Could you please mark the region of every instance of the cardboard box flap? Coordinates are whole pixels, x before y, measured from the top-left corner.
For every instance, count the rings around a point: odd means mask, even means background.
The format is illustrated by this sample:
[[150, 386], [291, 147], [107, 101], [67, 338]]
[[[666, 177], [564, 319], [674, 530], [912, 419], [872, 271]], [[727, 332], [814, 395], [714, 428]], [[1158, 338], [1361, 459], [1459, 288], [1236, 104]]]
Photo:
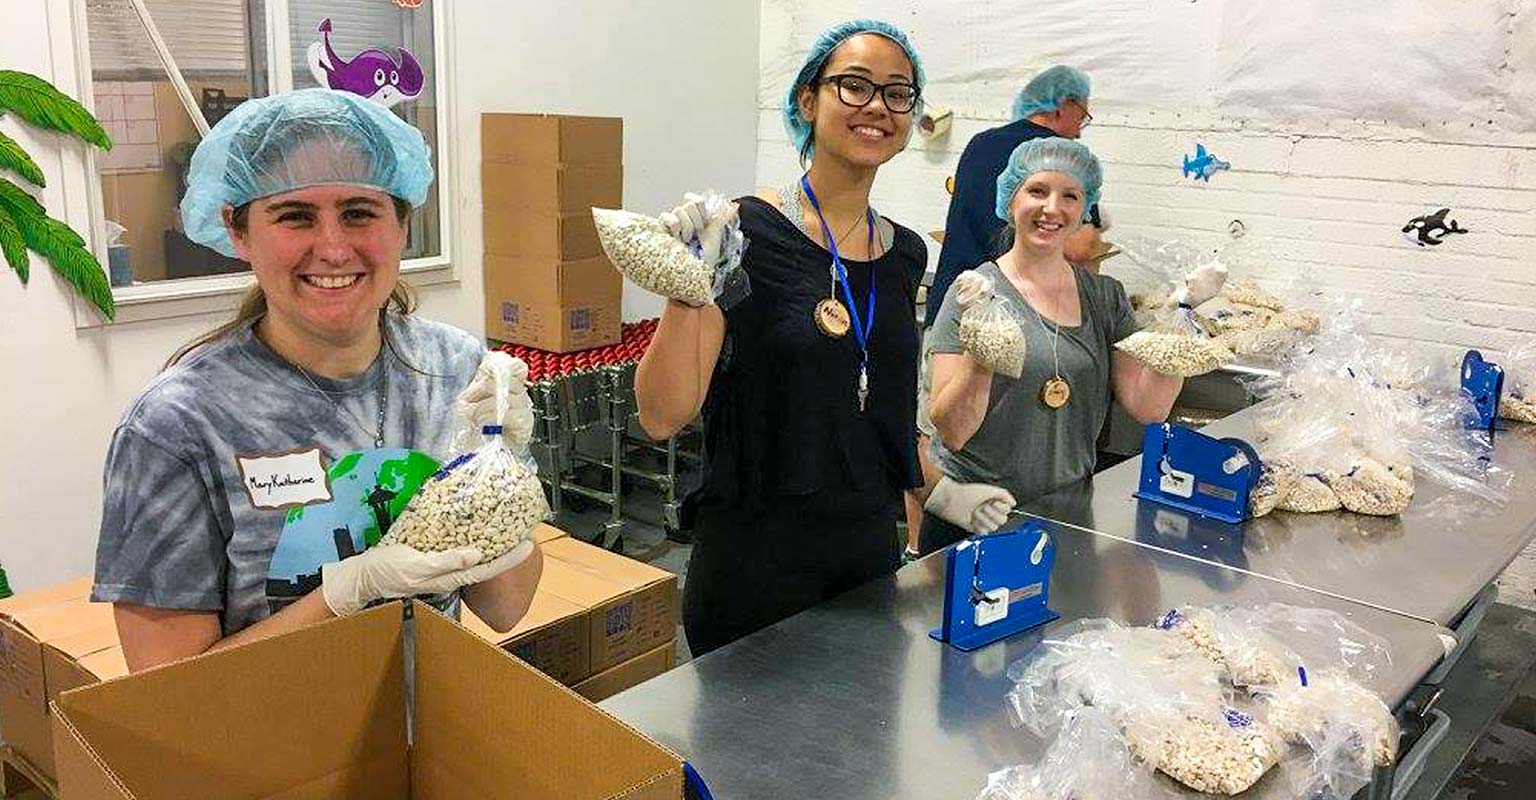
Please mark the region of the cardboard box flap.
[[633, 589], [643, 588], [659, 582], [676, 578], [673, 573], [573, 539], [566, 539], [546, 544], [543, 549], [547, 557], [558, 559], [585, 572], [598, 575], [611, 582]]
[[40, 643], [45, 643], [81, 632], [115, 624], [111, 603], [94, 603], [83, 597], [48, 605], [17, 611], [8, 618], [10, 623], [23, 630]]
[[417, 626], [418, 652], [433, 652], [434, 658], [420, 660], [416, 669], [415, 739], [412, 754], [412, 798], [506, 797], [506, 786], [518, 786], [525, 797], [613, 798], [645, 796], [630, 793], [637, 787], [657, 785], [658, 797], [681, 798], [682, 783], [681, 759], [594, 706], [572, 703], [576, 695], [535, 670], [504, 668], [511, 655], [482, 641], [461, 635], [451, 621], [418, 604]]
[[590, 163], [622, 160], [622, 118], [539, 114], [481, 113], [482, 159], [488, 161], [515, 161], [528, 160], [558, 163]]
[[594, 609], [608, 602], [622, 597], [629, 593], [629, 588], [602, 575], [555, 558], [546, 557], [540, 580], [539, 591], [556, 596], [584, 610]]
[[559, 539], [568, 537], [567, 532], [547, 523], [540, 522], [533, 530], [533, 537], [535, 541], [541, 544]]
[[118, 631], [115, 625], [110, 623], [53, 639], [47, 643], [46, 649], [55, 650], [69, 659], [78, 661], [94, 653], [110, 649], [119, 645]]
[[[198, 657], [139, 674], [62, 694], [54, 707], [74, 736], [90, 743], [90, 747], [60, 746], [59, 755], [73, 758], [89, 755], [111, 765], [113, 776], [137, 798], [205, 797], [213, 786], [223, 798], [405, 797], [408, 783], [401, 611], [397, 604], [388, 604], [346, 619], [329, 621], [282, 636]], [[61, 793], [74, 797], [69, 779], [84, 767], [60, 764]], [[253, 714], [251, 709], [273, 709], [271, 715]], [[188, 742], [209, 743], [205, 748], [188, 748]], [[365, 778], [373, 783], [366, 788], [357, 783]]]
[[72, 600], [85, 599], [89, 597], [93, 583], [92, 578], [82, 578], [38, 590], [21, 593], [5, 599], [0, 599], [0, 618], [9, 618], [16, 612]]

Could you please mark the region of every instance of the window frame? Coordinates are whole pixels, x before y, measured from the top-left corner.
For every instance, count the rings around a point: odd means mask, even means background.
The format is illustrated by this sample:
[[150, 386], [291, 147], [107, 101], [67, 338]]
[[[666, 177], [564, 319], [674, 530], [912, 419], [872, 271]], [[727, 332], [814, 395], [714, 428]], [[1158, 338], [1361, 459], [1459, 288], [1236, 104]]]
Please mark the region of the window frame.
[[[456, 134], [453, 64], [448, 43], [453, 40], [447, 0], [433, 0], [432, 9], [435, 88], [439, 255], [401, 260], [401, 275], [417, 287], [459, 282], [456, 257], [462, 250], [462, 221], [456, 207], [462, 176]], [[102, 328], [125, 323], [231, 311], [255, 280], [249, 273], [154, 281], [146, 284], [111, 288], [117, 308], [117, 320], [111, 323], [76, 293], [70, 293], [76, 330]], [[67, 18], [69, 25], [49, 27], [57, 86], [75, 85], [77, 99], [94, 114], [94, 92], [86, 0], [50, 0], [52, 19]], [[84, 147], [78, 159], [67, 151], [63, 158], [66, 175], [64, 219], [82, 231], [105, 272], [107, 261], [105, 214], [96, 148]], [[289, 0], [265, 0], [267, 79], [270, 94], [291, 90], [293, 79], [289, 24]], [[83, 187], [76, 187], [66, 176], [77, 163], [83, 168]], [[71, 65], [74, 73], [73, 82], [66, 72]]]

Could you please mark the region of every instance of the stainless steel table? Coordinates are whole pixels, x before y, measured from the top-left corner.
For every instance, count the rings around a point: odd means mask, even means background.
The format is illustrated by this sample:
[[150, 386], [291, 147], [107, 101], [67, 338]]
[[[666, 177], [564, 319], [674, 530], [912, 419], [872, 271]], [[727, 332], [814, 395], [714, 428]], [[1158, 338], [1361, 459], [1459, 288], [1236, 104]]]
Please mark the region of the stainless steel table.
[[[1373, 688], [1395, 706], [1445, 654], [1441, 627], [1198, 560], [1051, 523], [1058, 549], [1049, 603], [1063, 618], [1044, 628], [965, 654], [928, 638], [942, 610], [943, 554], [936, 554], [830, 602], [789, 619], [605, 701], [605, 708], [684, 756], [700, 770], [717, 798], [972, 798], [992, 771], [1038, 758], [1046, 743], [1010, 725], [1005, 707], [1007, 665], [1025, 656], [1041, 637], [1076, 619], [1107, 617], [1135, 626], [1150, 624], [1167, 608], [1185, 604], [1254, 604], [1277, 602], [1337, 609], [1390, 643], [1394, 664]], [[1281, 792], [1265, 780], [1248, 797], [1280, 796]]]
[[[1298, 514], [1280, 512], [1236, 526], [1213, 521], [1133, 497], [1142, 465], [1139, 456], [1049, 496], [1023, 504], [1022, 511], [1139, 544], [1178, 552], [1443, 625], [1451, 625], [1536, 535], [1536, 427], [1524, 426], [1494, 435], [1491, 463], [1512, 477], [1506, 506], [1497, 507], [1419, 476], [1413, 502], [1399, 518], [1374, 518], [1350, 513]], [[1246, 409], [1201, 429], [1211, 436], [1250, 439], [1256, 409]]]

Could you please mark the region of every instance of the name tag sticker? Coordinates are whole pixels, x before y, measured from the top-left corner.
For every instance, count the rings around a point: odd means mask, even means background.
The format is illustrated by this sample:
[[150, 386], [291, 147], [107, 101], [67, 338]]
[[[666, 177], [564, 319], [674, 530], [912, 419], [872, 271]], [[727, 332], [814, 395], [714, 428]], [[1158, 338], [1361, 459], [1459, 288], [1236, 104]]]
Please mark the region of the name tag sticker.
[[317, 448], [281, 454], [236, 455], [243, 485], [253, 506], [262, 509], [283, 509], [330, 501], [332, 497], [321, 451]]

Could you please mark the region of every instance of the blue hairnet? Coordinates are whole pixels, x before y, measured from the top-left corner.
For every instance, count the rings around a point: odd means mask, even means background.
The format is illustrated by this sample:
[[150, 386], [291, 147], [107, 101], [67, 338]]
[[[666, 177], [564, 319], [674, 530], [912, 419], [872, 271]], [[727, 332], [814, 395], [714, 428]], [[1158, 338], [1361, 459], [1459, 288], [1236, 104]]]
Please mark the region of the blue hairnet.
[[187, 237], [228, 256], [236, 255], [221, 215], [225, 206], [238, 207], [257, 199], [301, 188], [330, 184], [356, 185], [377, 189], [419, 207], [426, 199], [434, 173], [426, 141], [421, 132], [380, 105], [350, 93], [315, 88], [244, 101], [218, 123], [198, 145], [191, 160], [180, 214]]
[[1058, 65], [1044, 70], [1029, 81], [1016, 97], [1013, 108], [1013, 121], [1023, 119], [1040, 112], [1055, 111], [1068, 98], [1075, 98], [1084, 103], [1088, 102], [1090, 91], [1089, 77], [1082, 71], [1070, 66]]
[[1062, 172], [1072, 176], [1084, 190], [1084, 220], [1090, 219], [1090, 209], [1099, 202], [1102, 179], [1102, 172], [1098, 159], [1087, 147], [1078, 142], [1058, 137], [1048, 137], [1029, 140], [1021, 144], [1011, 153], [1006, 166], [997, 178], [996, 215], [1006, 222], [1012, 222], [1009, 206], [1013, 196], [1031, 174], [1046, 171]]
[[859, 19], [841, 23], [824, 30], [813, 44], [801, 68], [789, 87], [782, 112], [784, 125], [796, 150], [802, 152], [812, 133], [812, 124], [802, 118], [799, 112], [798, 95], [799, 89], [819, 74], [826, 60], [841, 43], [853, 36], [864, 33], [874, 33], [891, 40], [902, 48], [912, 65], [913, 81], [919, 92], [919, 98], [911, 113], [915, 119], [922, 114], [921, 92], [925, 83], [924, 71], [915, 50], [901, 30], [885, 22], [867, 19]]

